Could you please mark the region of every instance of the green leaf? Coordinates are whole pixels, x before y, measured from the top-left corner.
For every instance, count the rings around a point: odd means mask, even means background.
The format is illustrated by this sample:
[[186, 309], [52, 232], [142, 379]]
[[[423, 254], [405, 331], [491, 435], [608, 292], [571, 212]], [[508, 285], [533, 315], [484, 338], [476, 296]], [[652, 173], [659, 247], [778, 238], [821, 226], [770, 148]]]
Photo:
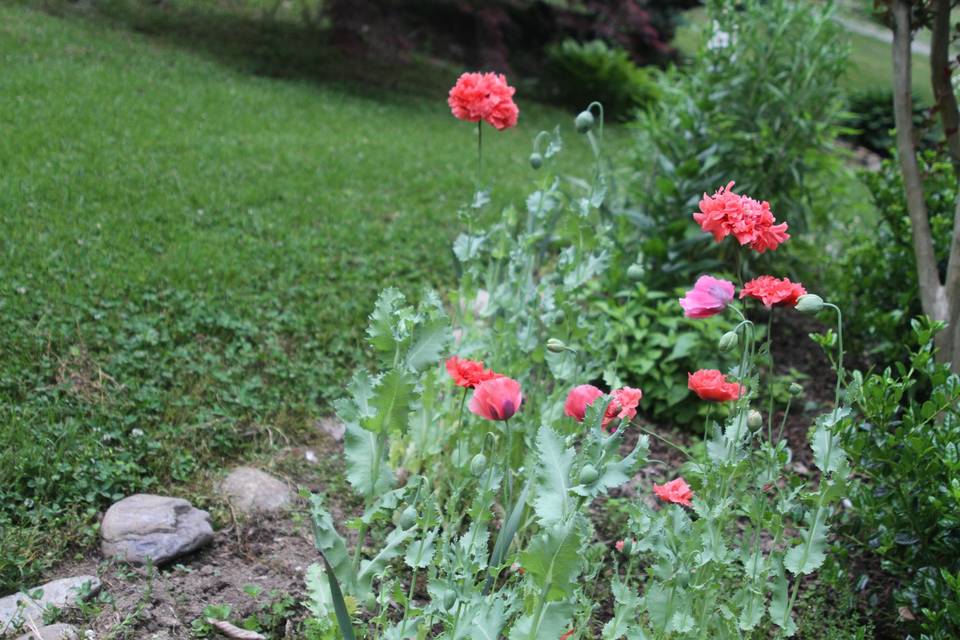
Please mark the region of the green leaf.
[[316, 494], [310, 494], [310, 510], [316, 549], [323, 554], [326, 562], [348, 587], [353, 584], [352, 568], [344, 540], [334, 527], [330, 514], [322, 505], [322, 498]]
[[[528, 480], [516, 501], [510, 514], [505, 523], [501, 528], [496, 539], [489, 564], [491, 568], [498, 569], [503, 562], [507, 552], [520, 526], [523, 513], [526, 508], [526, 501], [532, 482]], [[494, 575], [491, 573], [487, 578], [482, 595], [488, 594], [493, 582]]]
[[428, 533], [422, 538], [411, 541], [407, 549], [405, 560], [406, 565], [412, 568], [425, 568], [431, 564], [435, 551], [435, 541], [438, 531], [435, 529]]
[[324, 564], [325, 571], [327, 575], [331, 597], [333, 601], [337, 622], [344, 640], [355, 640], [352, 624], [341, 589], [334, 571], [324, 554], [320, 552], [321, 558]]
[[391, 354], [399, 347], [399, 343], [403, 336], [399, 335], [396, 325], [396, 317], [400, 307], [405, 301], [404, 295], [397, 289], [392, 287], [383, 290], [376, 301], [374, 309], [369, 318], [370, 322], [367, 330], [368, 340], [372, 347], [380, 353]]
[[[558, 639], [562, 634], [570, 629], [574, 610], [573, 605], [567, 602], [548, 602], [544, 606], [537, 634], [537, 639]], [[510, 630], [509, 640], [528, 640], [532, 631], [533, 621], [533, 615], [525, 615], [518, 619]]]
[[365, 596], [372, 592], [372, 582], [375, 577], [381, 577], [389, 561], [401, 555], [400, 547], [415, 534], [416, 529], [403, 530], [396, 528], [388, 534], [383, 547], [372, 559], [363, 561], [357, 577], [358, 595]]
[[[348, 481], [363, 496], [373, 496], [387, 492], [393, 485], [395, 480], [392, 472], [384, 461], [387, 455], [382, 454], [378, 473], [374, 473], [375, 451], [377, 439], [376, 435], [352, 423], [346, 423], [344, 438], [344, 452], [346, 460], [346, 473]], [[374, 484], [374, 475], [377, 479]]]
[[382, 433], [386, 432], [401, 433], [405, 431], [413, 398], [414, 382], [408, 373], [400, 369], [393, 369], [382, 378], [374, 390], [374, 394], [371, 400], [371, 405], [375, 411], [375, 415], [362, 423], [363, 427], [374, 433]]
[[841, 446], [840, 438], [832, 433], [827, 425], [819, 421], [812, 437], [811, 447], [813, 451], [815, 464], [824, 474], [838, 471], [845, 460], [846, 455]]
[[736, 600], [741, 609], [738, 624], [739, 629], [746, 631], [751, 631], [760, 623], [765, 609], [764, 594], [755, 591], [746, 585], [737, 596]]
[[521, 563], [527, 574], [540, 589], [548, 588], [546, 599], [552, 601], [563, 599], [569, 596], [575, 579], [580, 572], [580, 560], [579, 549], [581, 536], [574, 522], [569, 521], [564, 523], [556, 523], [532, 539], [526, 550], [521, 555]]
[[404, 357], [405, 365], [408, 370], [415, 372], [419, 372], [426, 368], [437, 364], [446, 352], [452, 337], [452, 333], [448, 319], [441, 313], [434, 311], [429, 317], [421, 321], [416, 327], [413, 332], [411, 344]]
[[797, 628], [792, 616], [788, 615], [788, 606], [789, 600], [788, 587], [788, 583], [785, 577], [781, 574], [774, 582], [771, 591], [771, 598], [769, 608], [769, 612], [772, 622], [783, 629], [785, 636], [790, 637], [796, 633]]
[[786, 553], [783, 566], [794, 575], [803, 575], [810, 574], [821, 566], [825, 560], [825, 553], [827, 541], [826, 509], [819, 509], [811, 526], [803, 531], [801, 544], [793, 547]]
[[538, 455], [534, 484], [535, 495], [533, 507], [541, 523], [548, 524], [562, 520], [570, 513], [573, 507], [569, 492], [571, 486], [570, 475], [575, 454], [572, 448], [564, 448], [562, 438], [548, 426], [541, 425], [536, 439]]
[[500, 599], [494, 599], [490, 602], [485, 601], [478, 605], [476, 613], [472, 619], [472, 625], [469, 636], [471, 640], [498, 640], [508, 617], [509, 609], [505, 602]]
[[338, 416], [344, 423], [352, 423], [359, 424], [362, 420], [375, 416], [375, 409], [369, 404], [374, 394], [373, 390], [378, 381], [366, 371], [361, 369], [355, 372], [347, 386], [348, 397], [337, 400], [334, 405]]

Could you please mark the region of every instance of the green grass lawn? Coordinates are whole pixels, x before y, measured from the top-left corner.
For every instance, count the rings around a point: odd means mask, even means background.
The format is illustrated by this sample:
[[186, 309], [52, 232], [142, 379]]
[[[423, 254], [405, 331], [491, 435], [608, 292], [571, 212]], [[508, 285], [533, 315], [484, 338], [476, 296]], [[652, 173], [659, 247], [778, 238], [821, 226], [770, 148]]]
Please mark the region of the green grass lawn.
[[[444, 100], [457, 70], [373, 67], [359, 84], [348, 79], [362, 64], [329, 56], [304, 34], [239, 22], [224, 14], [158, 12], [95, 18], [70, 9], [58, 17], [9, 3], [0, 7], [0, 209], [4, 230], [0, 246], [0, 350], [0, 594], [27, 583], [72, 546], [93, 541], [96, 512], [112, 500], [135, 490], [186, 491], [224, 461], [301, 434], [340, 392], [346, 375], [362, 359], [361, 334], [377, 291], [392, 284], [413, 293], [425, 283], [442, 288], [455, 283], [450, 241], [466, 223], [457, 212], [473, 191], [476, 127], [453, 119]], [[486, 179], [495, 184], [494, 205], [518, 202], [535, 178], [526, 161], [536, 131], [561, 122], [570, 150], [560, 159], [566, 171], [585, 165], [590, 153], [572, 131], [572, 115], [525, 101], [520, 92], [521, 126], [505, 133], [484, 132]]]

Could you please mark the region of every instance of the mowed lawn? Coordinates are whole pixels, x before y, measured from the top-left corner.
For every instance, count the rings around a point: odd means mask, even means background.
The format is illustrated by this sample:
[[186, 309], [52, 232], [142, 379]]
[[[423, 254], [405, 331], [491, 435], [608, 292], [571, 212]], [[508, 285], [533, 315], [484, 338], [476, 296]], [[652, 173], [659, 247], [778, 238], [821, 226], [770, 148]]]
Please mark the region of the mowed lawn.
[[[442, 85], [414, 92], [299, 76], [282, 79], [260, 76], [184, 42], [83, 15], [52, 16], [18, 4], [0, 6], [0, 353], [0, 595], [28, 583], [71, 548], [81, 550], [96, 539], [96, 513], [112, 500], [137, 490], [189, 492], [231, 460], [300, 437], [329, 407], [353, 367], [363, 361], [362, 336], [372, 303], [381, 287], [397, 286], [413, 295], [423, 286], [448, 287], [456, 277], [449, 243], [468, 222], [457, 212], [472, 195], [476, 156], [476, 127], [454, 120], [444, 101], [458, 69]], [[536, 131], [562, 124], [568, 148], [560, 162], [571, 172], [587, 164], [588, 152], [572, 131], [572, 114], [526, 102], [520, 93], [521, 121], [517, 130], [484, 134], [486, 177], [495, 185], [493, 205], [517, 204], [538, 178], [526, 163]]]

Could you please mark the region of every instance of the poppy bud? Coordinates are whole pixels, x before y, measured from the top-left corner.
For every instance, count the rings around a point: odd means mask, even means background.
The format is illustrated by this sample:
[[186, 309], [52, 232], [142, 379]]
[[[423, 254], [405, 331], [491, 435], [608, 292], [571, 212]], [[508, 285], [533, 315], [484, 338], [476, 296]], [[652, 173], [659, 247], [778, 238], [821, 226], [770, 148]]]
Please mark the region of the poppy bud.
[[643, 266], [639, 264], [632, 264], [627, 271], [627, 277], [632, 280], [637, 281], [642, 280], [645, 275], [645, 270]]
[[566, 344], [560, 340], [555, 338], [551, 338], [547, 340], [546, 345], [547, 350], [554, 353], [559, 353], [569, 350]]
[[529, 161], [531, 166], [534, 170], [541, 168], [543, 162], [543, 158], [541, 154], [536, 152], [531, 154]]
[[763, 422], [763, 418], [759, 411], [753, 410], [749, 410], [747, 418], [747, 424], [749, 428], [753, 429], [757, 429], [762, 426]]
[[473, 458], [471, 462], [470, 467], [471, 473], [477, 476], [481, 475], [485, 471], [487, 462], [486, 457], [481, 453], [477, 453]]
[[798, 396], [802, 394], [804, 390], [800, 384], [794, 382], [789, 385], [788, 389], [789, 393], [793, 396]]
[[575, 120], [575, 128], [578, 133], [585, 134], [591, 130], [595, 121], [594, 117], [588, 109], [578, 114]]
[[633, 547], [633, 543], [632, 539], [627, 538], [616, 543], [616, 549], [622, 553], [628, 556], [632, 554]]
[[416, 523], [417, 513], [413, 506], [408, 506], [402, 513], [399, 520], [399, 527], [403, 530], [411, 529]]
[[586, 485], [590, 485], [597, 481], [599, 475], [597, 469], [592, 465], [589, 464], [584, 466], [579, 475], [579, 483]]
[[737, 333], [733, 331], [729, 331], [724, 333], [719, 341], [718, 346], [719, 350], [723, 352], [731, 351], [737, 347], [739, 343], [739, 339]]
[[444, 593], [443, 598], [443, 608], [448, 611], [452, 610], [456, 602], [456, 595], [454, 591], [450, 590]]
[[815, 294], [806, 294], [799, 297], [795, 309], [800, 312], [810, 314], [818, 313], [824, 306], [824, 302], [822, 298]]

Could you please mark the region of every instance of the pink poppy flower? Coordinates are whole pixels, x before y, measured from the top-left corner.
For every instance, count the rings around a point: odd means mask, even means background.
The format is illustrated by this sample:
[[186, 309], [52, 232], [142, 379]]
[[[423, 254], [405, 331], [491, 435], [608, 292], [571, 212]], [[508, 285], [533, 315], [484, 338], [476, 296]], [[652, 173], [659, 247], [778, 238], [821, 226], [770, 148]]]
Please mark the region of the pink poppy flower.
[[492, 73], [474, 73], [463, 73], [448, 94], [448, 103], [454, 116], [459, 119], [471, 122], [485, 121], [500, 131], [515, 126], [518, 120], [519, 110], [512, 97], [516, 90], [509, 86], [504, 75]]
[[593, 385], [585, 384], [576, 387], [569, 392], [564, 407], [564, 411], [565, 415], [572, 417], [578, 422], [583, 422], [586, 410], [596, 399], [604, 395], [602, 391]]
[[741, 299], [747, 296], [759, 299], [768, 308], [777, 305], [795, 307], [800, 296], [804, 295], [808, 292], [801, 284], [791, 282], [788, 278], [778, 279], [769, 275], [762, 275], [746, 283], [740, 293]]
[[693, 289], [687, 292], [685, 296], [678, 301], [684, 310], [684, 316], [691, 318], [705, 318], [721, 313], [734, 298], [735, 290], [733, 283], [724, 280], [705, 275], [698, 278]]
[[688, 388], [696, 393], [700, 399], [708, 401], [721, 402], [736, 400], [742, 396], [743, 386], [738, 383], [728, 381], [724, 375], [719, 370], [703, 369], [688, 375]]
[[606, 413], [605, 425], [615, 417], [624, 420], [630, 420], [636, 416], [638, 405], [643, 395], [640, 389], [628, 387], [624, 387], [613, 391], [611, 401], [607, 408]]
[[653, 488], [655, 493], [661, 500], [686, 506], [691, 506], [691, 500], [694, 494], [690, 487], [681, 477], [661, 485], [654, 484]]
[[514, 379], [507, 377], [500, 377], [483, 381], [476, 386], [468, 407], [471, 412], [485, 419], [496, 421], [508, 420], [516, 413], [522, 402], [522, 396], [520, 384]]

